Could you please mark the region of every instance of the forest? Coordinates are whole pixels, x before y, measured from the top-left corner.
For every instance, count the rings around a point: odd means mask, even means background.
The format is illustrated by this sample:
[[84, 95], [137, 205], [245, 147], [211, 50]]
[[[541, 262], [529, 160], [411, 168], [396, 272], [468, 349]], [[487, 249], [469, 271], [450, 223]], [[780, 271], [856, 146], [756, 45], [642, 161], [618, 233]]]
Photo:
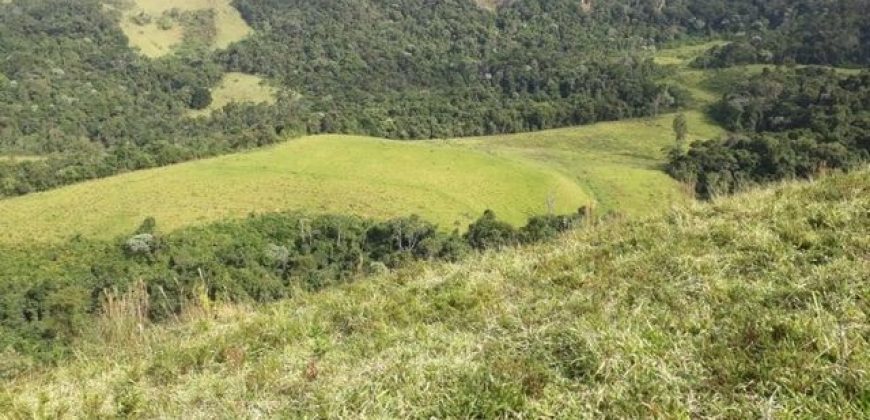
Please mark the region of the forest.
[[864, 71], [857, 75], [840, 76], [836, 71], [817, 68], [765, 70], [761, 74], [734, 85], [713, 108], [712, 115], [734, 134], [725, 139], [694, 143], [685, 154], [681, 149], [672, 151], [667, 170], [672, 176], [693, 186], [700, 197], [707, 198], [732, 193], [749, 186], [785, 179], [814, 177], [832, 169], [851, 169], [870, 159], [870, 72]]
[[[865, 15], [870, 8], [870, 3], [864, 0], [823, 1], [804, 0], [787, 2], [760, 2], [759, 16], [763, 18], [750, 25], [733, 38], [733, 42], [720, 47], [715, 47], [694, 62], [695, 66], [701, 68], [721, 68], [744, 64], [810, 64], [849, 67], [866, 67], [870, 62], [870, 26]], [[791, 3], [790, 7], [782, 7], [781, 3]]]
[[[575, 0], [518, 0], [505, 3], [494, 11], [482, 9], [469, 0], [259, 1], [237, 0], [233, 3], [256, 33], [224, 50], [210, 51], [194, 43], [167, 57], [149, 60], [131, 49], [117, 23], [122, 17], [97, 1], [17, 0], [0, 6], [0, 155], [12, 157], [0, 160], [0, 197], [20, 195], [94, 178], [262, 146], [297, 135], [328, 132], [362, 134], [399, 139], [422, 139], [519, 132], [652, 115], [678, 108], [688, 100], [686, 91], [665, 82], [666, 70], [654, 64], [644, 52], [666, 44], [716, 36], [735, 39], [734, 45], [710, 52], [705, 67], [738, 62], [791, 62], [811, 64], [867, 64], [868, 23], [853, 11], [866, 6], [866, 0], [734, 1], [693, 0], [593, 2], [589, 8]], [[226, 70], [266, 76], [281, 92], [274, 105], [230, 105], [206, 117], [192, 118], [187, 111], [208, 105], [209, 93]], [[741, 50], [743, 44], [761, 52], [734, 57], [720, 51]]]

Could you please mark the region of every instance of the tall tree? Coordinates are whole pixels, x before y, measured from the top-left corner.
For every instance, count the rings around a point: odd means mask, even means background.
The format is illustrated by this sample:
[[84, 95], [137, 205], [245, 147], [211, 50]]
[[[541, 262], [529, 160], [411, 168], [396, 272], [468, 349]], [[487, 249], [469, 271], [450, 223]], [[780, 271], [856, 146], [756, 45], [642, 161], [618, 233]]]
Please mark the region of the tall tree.
[[673, 129], [675, 137], [676, 142], [675, 147], [681, 151], [685, 149], [685, 142], [688, 132], [688, 123], [684, 113], [680, 113], [673, 119]]

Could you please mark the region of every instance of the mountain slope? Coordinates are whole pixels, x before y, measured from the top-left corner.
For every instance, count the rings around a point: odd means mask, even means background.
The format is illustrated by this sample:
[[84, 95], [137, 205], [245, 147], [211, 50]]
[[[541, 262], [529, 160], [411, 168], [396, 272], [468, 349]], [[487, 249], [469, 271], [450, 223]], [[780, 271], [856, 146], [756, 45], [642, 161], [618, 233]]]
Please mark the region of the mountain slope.
[[553, 244], [484, 255], [456, 265], [422, 266], [315, 294], [300, 293], [287, 302], [257, 310], [236, 306], [193, 305], [177, 324], [153, 327], [136, 326], [135, 295], [115, 302], [70, 365], [12, 378], [27, 369], [27, 358], [6, 352], [3, 365], [10, 378], [0, 389], [0, 410], [10, 416], [120, 416], [212, 418], [216, 416], [433, 417], [601, 417], [676, 416], [864, 418], [870, 410], [870, 339], [867, 274], [870, 270], [870, 171], [828, 177], [814, 183], [795, 183], [669, 212], [649, 220], [608, 222], [582, 229]]

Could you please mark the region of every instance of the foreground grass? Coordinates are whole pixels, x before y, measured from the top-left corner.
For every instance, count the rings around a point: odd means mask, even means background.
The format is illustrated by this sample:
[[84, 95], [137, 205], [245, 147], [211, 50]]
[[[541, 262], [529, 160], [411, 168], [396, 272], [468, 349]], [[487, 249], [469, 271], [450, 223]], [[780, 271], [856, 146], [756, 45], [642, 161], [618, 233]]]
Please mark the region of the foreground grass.
[[[827, 178], [815, 184], [790, 184], [704, 205], [691, 205], [648, 220], [607, 222], [579, 230], [554, 244], [485, 255], [457, 265], [422, 266], [315, 294], [299, 293], [287, 302], [257, 310], [236, 306], [195, 305], [177, 324], [140, 328], [120, 310], [105, 318], [81, 344], [77, 358], [66, 365], [9, 379], [0, 389], [0, 411], [11, 417], [82, 417], [115, 416], [208, 418], [223, 417], [439, 417], [592, 417], [865, 418], [870, 411], [870, 283], [866, 282], [870, 266], [870, 171]], [[5, 364], [26, 373], [27, 358], [6, 353]]]
[[448, 229], [463, 227], [488, 208], [495, 210], [500, 218], [518, 224], [524, 223], [528, 216], [547, 212], [548, 197], [554, 197], [557, 212], [568, 213], [595, 200], [579, 186], [557, 171], [471, 150], [412, 142], [398, 142], [351, 136], [317, 136], [293, 140], [278, 146], [255, 151], [132, 173], [79, 184], [51, 191], [0, 201], [0, 242], [9, 244], [62, 241], [79, 234], [89, 238], [110, 238], [133, 231], [148, 216], [154, 217], [167, 232], [177, 228], [256, 213], [290, 210], [301, 210], [313, 213], [351, 214], [379, 219], [417, 214]]

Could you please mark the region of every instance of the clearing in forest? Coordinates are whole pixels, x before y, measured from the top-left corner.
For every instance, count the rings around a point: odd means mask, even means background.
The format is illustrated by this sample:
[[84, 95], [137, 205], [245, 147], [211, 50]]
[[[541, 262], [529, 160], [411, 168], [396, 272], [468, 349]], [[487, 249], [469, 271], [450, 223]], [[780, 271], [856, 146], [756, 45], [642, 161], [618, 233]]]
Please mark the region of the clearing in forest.
[[[152, 58], [160, 57], [169, 53], [183, 42], [186, 36], [193, 32], [202, 33], [210, 47], [220, 49], [244, 38], [253, 31], [233, 6], [230, 0], [143, 0], [126, 1], [122, 0], [112, 3], [122, 10], [121, 28], [127, 36], [132, 46], [138, 48], [142, 54]], [[211, 18], [186, 21], [182, 16], [187, 12], [202, 12], [212, 11]], [[196, 27], [204, 25], [212, 27]]]
[[256, 104], [261, 103], [272, 104], [276, 101], [277, 89], [265, 83], [263, 79], [257, 76], [242, 73], [232, 72], [224, 74], [222, 79], [216, 88], [212, 89], [212, 102], [206, 109], [190, 111], [192, 116], [204, 116], [209, 115], [212, 111], [221, 109], [230, 103], [252, 103]]

